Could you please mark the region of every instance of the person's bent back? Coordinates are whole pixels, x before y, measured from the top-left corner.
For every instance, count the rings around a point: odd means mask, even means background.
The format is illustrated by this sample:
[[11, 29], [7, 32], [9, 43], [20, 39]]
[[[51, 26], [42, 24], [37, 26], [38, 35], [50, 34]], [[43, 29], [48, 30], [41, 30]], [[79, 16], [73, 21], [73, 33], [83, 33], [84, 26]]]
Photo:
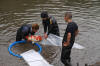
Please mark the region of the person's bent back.
[[22, 25], [17, 31], [16, 37], [16, 41], [21, 41], [22, 39], [26, 40], [26, 36], [32, 35], [36, 34], [34, 33], [37, 32], [39, 29], [39, 25], [37, 24], [31, 24], [33, 25], [28, 24], [26, 25]]

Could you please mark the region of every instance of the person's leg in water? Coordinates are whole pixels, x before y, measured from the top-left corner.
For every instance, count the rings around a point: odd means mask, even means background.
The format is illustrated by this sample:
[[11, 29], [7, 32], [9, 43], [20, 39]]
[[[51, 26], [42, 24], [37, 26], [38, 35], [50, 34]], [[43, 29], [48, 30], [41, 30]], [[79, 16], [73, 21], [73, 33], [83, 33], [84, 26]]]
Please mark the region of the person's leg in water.
[[17, 30], [16, 39], [16, 41], [21, 41], [22, 39], [22, 35], [20, 34], [22, 34], [20, 30]]
[[68, 47], [64, 47], [62, 48], [61, 59], [62, 63], [66, 66], [71, 66], [71, 62], [70, 64], [71, 58], [70, 57], [71, 49], [67, 48]]

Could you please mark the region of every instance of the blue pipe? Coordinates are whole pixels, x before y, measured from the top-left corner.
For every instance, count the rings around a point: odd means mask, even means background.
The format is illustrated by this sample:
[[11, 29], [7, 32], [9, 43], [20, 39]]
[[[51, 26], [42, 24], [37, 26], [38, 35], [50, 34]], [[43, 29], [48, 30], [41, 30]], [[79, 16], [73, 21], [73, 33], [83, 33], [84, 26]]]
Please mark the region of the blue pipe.
[[[15, 45], [19, 43], [26, 43], [26, 41], [24, 40], [22, 41], [16, 41], [11, 44], [8, 48], [8, 50], [10, 54], [19, 58], [21, 58], [23, 57], [18, 54], [13, 53], [11, 50], [11, 48]], [[38, 48], [41, 49], [37, 52], [41, 53], [42, 49], [42, 48], [38, 43], [34, 43], [37, 47], [38, 45]]]

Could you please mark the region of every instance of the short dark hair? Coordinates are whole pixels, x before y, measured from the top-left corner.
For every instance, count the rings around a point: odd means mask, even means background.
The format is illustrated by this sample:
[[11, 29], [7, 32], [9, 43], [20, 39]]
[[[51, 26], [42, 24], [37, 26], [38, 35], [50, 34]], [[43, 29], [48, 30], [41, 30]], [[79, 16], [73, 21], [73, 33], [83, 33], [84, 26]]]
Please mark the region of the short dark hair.
[[38, 30], [39, 29], [39, 25], [37, 24], [32, 24], [32, 29]]
[[67, 18], [72, 19], [72, 15], [71, 12], [66, 12], [65, 15], [65, 17], [69, 17]]
[[48, 18], [48, 12], [47, 11], [43, 11], [42, 13], [41, 11], [41, 18]]

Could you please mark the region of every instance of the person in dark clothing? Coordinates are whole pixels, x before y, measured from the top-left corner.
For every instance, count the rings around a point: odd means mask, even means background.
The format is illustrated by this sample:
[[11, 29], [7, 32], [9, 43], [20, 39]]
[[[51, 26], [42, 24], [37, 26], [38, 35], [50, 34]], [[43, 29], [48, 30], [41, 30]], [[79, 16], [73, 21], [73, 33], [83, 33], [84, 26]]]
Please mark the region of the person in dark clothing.
[[27, 40], [26, 37], [27, 36], [32, 35], [36, 34], [34, 33], [37, 32], [39, 29], [39, 25], [37, 24], [31, 24], [33, 25], [28, 24], [26, 25], [22, 25], [17, 31], [16, 37], [16, 41], [21, 41], [22, 39]]
[[[54, 17], [47, 15], [49, 14], [45, 11], [44, 11], [41, 13], [42, 23], [44, 27], [44, 37], [47, 38], [50, 33], [55, 35], [60, 36], [59, 32], [59, 28], [56, 20]], [[47, 33], [47, 29], [48, 27], [48, 31]]]
[[66, 66], [71, 66], [70, 60], [71, 62], [70, 53], [71, 55], [71, 50], [75, 41], [75, 37], [76, 37], [79, 31], [78, 29], [78, 25], [74, 22], [72, 20], [72, 14], [68, 12], [69, 13], [66, 13], [64, 18], [67, 23], [68, 21], [68, 24], [63, 38], [62, 44], [62, 48], [61, 59], [62, 63]]

